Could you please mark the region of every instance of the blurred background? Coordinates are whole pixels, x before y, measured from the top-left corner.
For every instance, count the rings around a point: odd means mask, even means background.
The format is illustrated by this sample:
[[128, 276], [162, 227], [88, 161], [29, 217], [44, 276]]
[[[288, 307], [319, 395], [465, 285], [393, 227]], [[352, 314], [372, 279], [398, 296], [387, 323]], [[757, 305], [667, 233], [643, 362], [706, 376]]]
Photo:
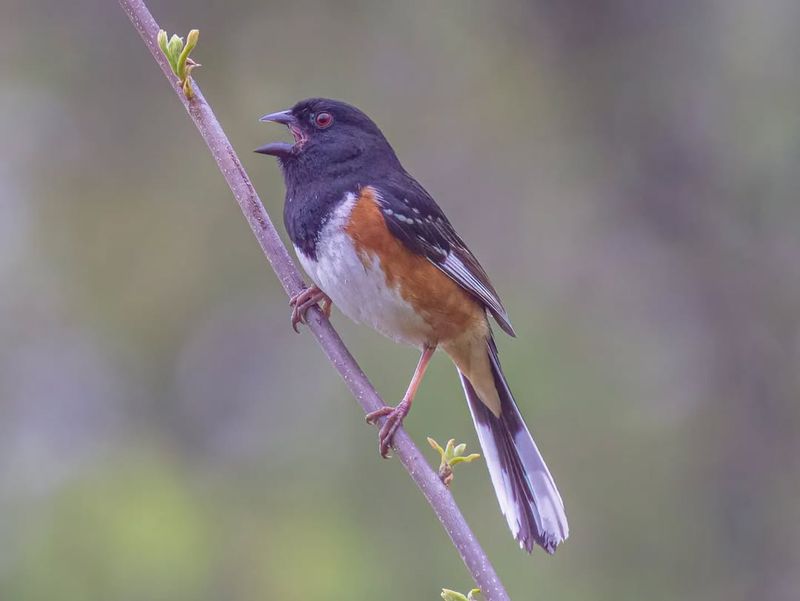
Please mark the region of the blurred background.
[[[507, 531], [483, 464], [459, 469], [452, 490], [515, 600], [796, 601], [800, 596], [800, 74], [800, 4], [793, 0], [547, 2], [446, 0], [399, 2], [150, 1], [155, 18], [171, 33], [200, 28], [197, 79], [246, 165], [271, 215], [280, 223], [284, 188], [275, 163], [249, 150], [287, 134], [256, 119], [308, 96], [326, 95], [356, 103], [380, 124], [404, 163], [441, 204], [492, 276], [520, 336], [498, 339], [507, 374], [564, 497], [572, 536], [554, 557], [522, 554]], [[200, 138], [116, 1], [9, 0], [1, 8], [0, 47], [0, 597], [4, 600], [436, 600], [442, 587], [468, 591], [470, 578], [432, 513], [397, 462], [379, 459], [375, 435], [310, 335], [291, 332], [287, 301]], [[477, 442], [453, 367], [438, 355], [406, 423], [413, 438]], [[333, 320], [372, 381], [391, 403], [400, 399], [418, 356], [335, 314]]]

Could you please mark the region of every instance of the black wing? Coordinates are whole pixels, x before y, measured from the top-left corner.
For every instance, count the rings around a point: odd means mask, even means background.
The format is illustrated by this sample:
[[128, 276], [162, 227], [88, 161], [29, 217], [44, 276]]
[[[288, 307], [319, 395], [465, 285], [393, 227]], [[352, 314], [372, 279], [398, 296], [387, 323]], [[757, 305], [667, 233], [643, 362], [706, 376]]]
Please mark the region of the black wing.
[[376, 187], [376, 199], [380, 205], [389, 230], [413, 252], [426, 256], [434, 265], [483, 303], [503, 330], [512, 336], [516, 336], [507, 313], [486, 272], [458, 235], [440, 208], [425, 190], [409, 174], [403, 173], [383, 181], [383, 185]]

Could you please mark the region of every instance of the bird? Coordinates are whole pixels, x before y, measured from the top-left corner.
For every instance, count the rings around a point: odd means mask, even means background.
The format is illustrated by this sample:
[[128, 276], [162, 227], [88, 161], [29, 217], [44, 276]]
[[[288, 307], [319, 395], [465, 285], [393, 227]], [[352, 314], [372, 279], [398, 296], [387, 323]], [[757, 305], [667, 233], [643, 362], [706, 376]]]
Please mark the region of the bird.
[[374, 121], [353, 105], [329, 98], [310, 98], [297, 102], [292, 108], [265, 115], [259, 120], [287, 126], [294, 142], [271, 142], [254, 151], [276, 157], [285, 182], [284, 223], [301, 265], [314, 284], [291, 299], [291, 323], [296, 332], [308, 309], [318, 303], [328, 318], [333, 305], [353, 321], [367, 325], [393, 340], [419, 348], [420, 357], [404, 397], [395, 407], [386, 406], [365, 416], [368, 423], [379, 426], [379, 453], [387, 458], [394, 434], [408, 414], [434, 350], [441, 348], [456, 366], [502, 512], [518, 544], [530, 554], [536, 543], [551, 555], [568, 536], [569, 528], [562, 498], [513, 397], [500, 364], [489, 315], [506, 334], [516, 336], [507, 312], [485, 271], [430, 194], [403, 167], [389, 142]]

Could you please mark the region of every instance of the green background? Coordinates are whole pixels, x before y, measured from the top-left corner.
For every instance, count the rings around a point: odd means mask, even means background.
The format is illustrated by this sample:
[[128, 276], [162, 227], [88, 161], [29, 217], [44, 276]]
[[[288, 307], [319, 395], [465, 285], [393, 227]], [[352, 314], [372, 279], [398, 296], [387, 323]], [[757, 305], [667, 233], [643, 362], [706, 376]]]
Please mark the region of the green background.
[[[283, 188], [275, 162], [249, 150], [287, 134], [256, 119], [313, 94], [346, 99], [377, 120], [406, 166], [436, 198], [492, 276], [520, 336], [498, 340], [508, 378], [564, 497], [572, 535], [554, 557], [520, 553], [506, 528], [482, 462], [459, 468], [452, 491], [515, 600], [796, 601], [800, 596], [800, 169], [800, 4], [793, 1], [548, 1], [228, 2], [150, 2], [155, 16], [170, 33], [200, 28], [197, 79], [250, 173], [271, 215], [280, 222]], [[397, 462], [378, 458], [375, 434], [309, 334], [290, 331], [286, 299], [192, 124], [117, 4], [106, 0], [4, 1], [0, 31], [0, 598], [7, 601], [162, 600], [436, 600], [441, 587], [467, 591], [472, 582], [438, 523]], [[427, 435], [478, 445], [453, 367], [437, 355], [406, 426], [421, 446]], [[400, 398], [418, 357], [413, 349], [399, 347], [335, 313], [333, 321], [375, 385], [391, 403]]]

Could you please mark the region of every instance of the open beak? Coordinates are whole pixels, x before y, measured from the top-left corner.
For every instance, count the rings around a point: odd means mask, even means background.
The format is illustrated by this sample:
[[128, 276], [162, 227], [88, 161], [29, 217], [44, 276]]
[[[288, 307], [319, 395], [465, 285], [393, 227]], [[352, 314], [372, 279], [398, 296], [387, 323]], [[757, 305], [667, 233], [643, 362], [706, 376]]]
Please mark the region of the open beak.
[[[292, 132], [295, 138], [295, 143], [301, 142], [300, 131], [297, 125], [297, 120], [292, 114], [290, 110], [286, 110], [265, 115], [258, 119], [262, 122], [272, 122], [286, 125]], [[254, 152], [279, 157], [284, 157], [292, 154], [295, 145], [285, 142], [274, 142], [255, 149]]]

